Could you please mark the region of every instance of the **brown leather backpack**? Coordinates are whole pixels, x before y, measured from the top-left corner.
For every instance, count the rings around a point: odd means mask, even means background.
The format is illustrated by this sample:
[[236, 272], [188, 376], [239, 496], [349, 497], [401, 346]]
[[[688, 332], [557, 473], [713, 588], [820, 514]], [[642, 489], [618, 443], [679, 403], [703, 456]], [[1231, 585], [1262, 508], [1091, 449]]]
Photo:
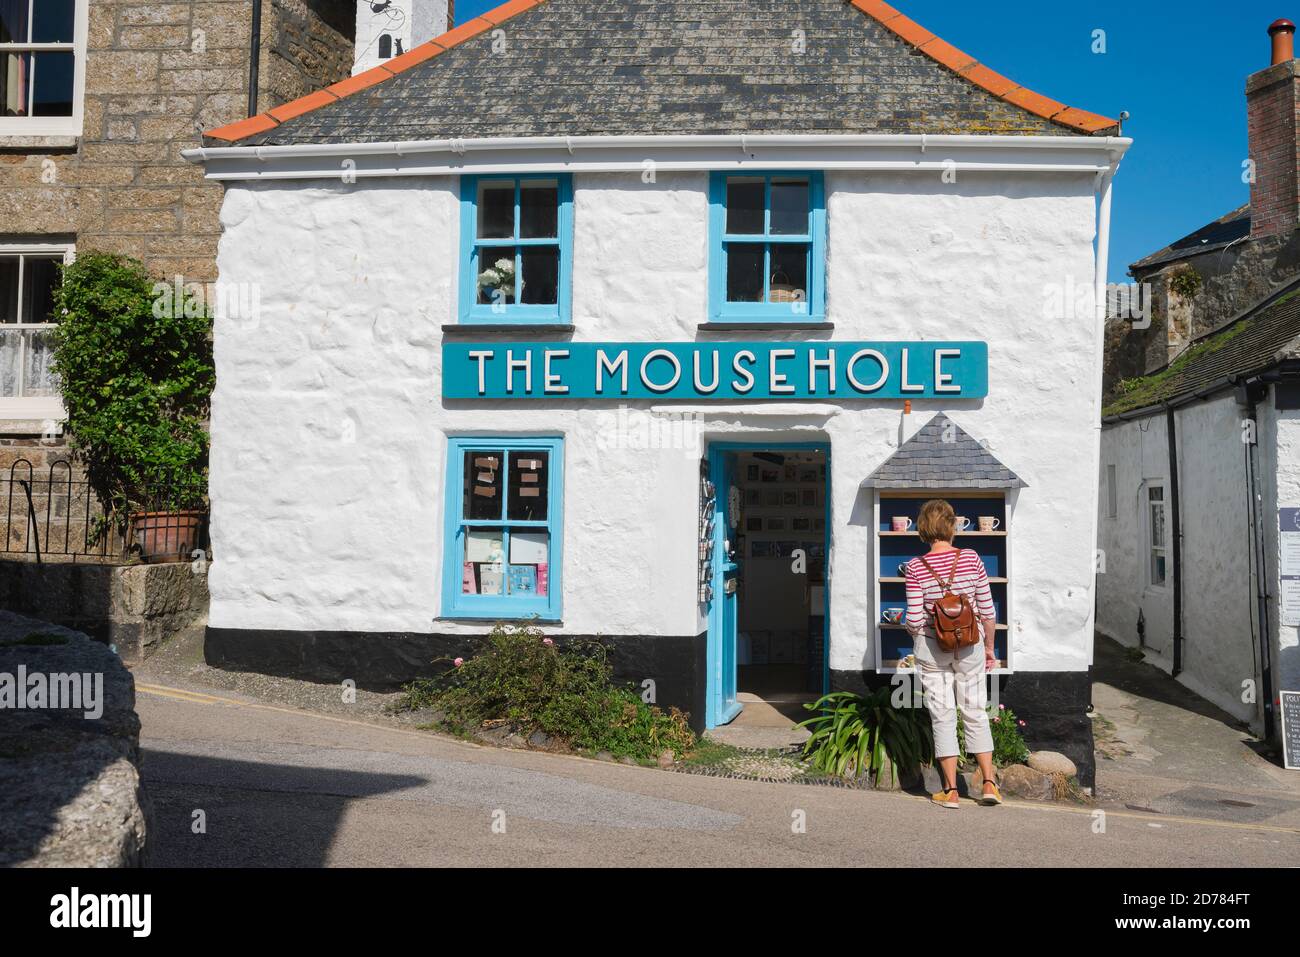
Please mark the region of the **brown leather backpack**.
[[944, 582], [924, 557], [919, 558], [935, 580], [940, 583], [944, 593], [932, 605], [930, 616], [938, 644], [943, 651], [950, 652], [979, 643], [981, 639], [976, 614], [967, 596], [952, 593], [951, 588], [961, 557], [958, 550], [948, 581]]

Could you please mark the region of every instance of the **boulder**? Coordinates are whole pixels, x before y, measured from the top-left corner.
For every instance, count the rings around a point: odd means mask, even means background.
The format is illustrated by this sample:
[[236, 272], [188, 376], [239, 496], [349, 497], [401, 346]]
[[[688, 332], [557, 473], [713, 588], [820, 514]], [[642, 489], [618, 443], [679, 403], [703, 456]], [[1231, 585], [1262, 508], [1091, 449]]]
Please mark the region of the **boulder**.
[[1010, 765], [1001, 769], [999, 785], [1004, 794], [1031, 800], [1054, 800], [1055, 788], [1052, 776], [1023, 765]]
[[670, 769], [675, 766], [676, 760], [675, 755], [672, 750], [665, 750], [658, 756], [658, 766], [662, 769]]
[[547, 748], [551, 743], [551, 736], [544, 732], [540, 731], [535, 731], [529, 736], [527, 744], [535, 748]]
[[1073, 761], [1061, 753], [1053, 751], [1035, 751], [1030, 754], [1027, 762], [1029, 767], [1044, 774], [1062, 774], [1066, 779], [1077, 776], [1077, 768]]
[[90, 675], [84, 693], [96, 701], [52, 702], [33, 708], [0, 710], [0, 867], [132, 867], [145, 863], [148, 808], [140, 781], [139, 719], [135, 711], [135, 690], [132, 675], [109, 648], [80, 632], [0, 611], [0, 672], [14, 682], [20, 668], [30, 675]]
[[596, 752], [595, 757], [596, 760], [610, 762], [614, 762], [614, 757], [610, 752], [603, 750]]

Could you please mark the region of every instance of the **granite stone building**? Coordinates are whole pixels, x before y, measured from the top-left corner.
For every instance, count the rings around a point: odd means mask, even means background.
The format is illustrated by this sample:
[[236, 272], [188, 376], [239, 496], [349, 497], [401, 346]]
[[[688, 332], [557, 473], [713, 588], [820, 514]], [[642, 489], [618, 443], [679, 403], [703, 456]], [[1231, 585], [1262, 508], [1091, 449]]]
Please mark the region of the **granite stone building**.
[[1294, 57], [1294, 24], [1281, 19], [1270, 26], [1274, 61], [1245, 80], [1250, 202], [1131, 265], [1133, 278], [1151, 285], [1150, 312], [1111, 320], [1107, 329], [1106, 399], [1100, 477], [1098, 631], [1142, 651], [1147, 659], [1263, 736], [1276, 734], [1278, 694], [1300, 687], [1300, 385], [1300, 61]]
[[998, 609], [997, 688], [1028, 722], [1031, 743], [1068, 753], [1091, 784], [1090, 692], [1102, 314], [1038, 316], [1045, 287], [1099, 289], [1105, 277], [1112, 178], [1128, 143], [1112, 119], [1060, 103], [1006, 78], [877, 0], [514, 0], [325, 91], [211, 132], [187, 157], [225, 187], [218, 276], [262, 289], [258, 324], [218, 313], [213, 413], [211, 610], [205, 652], [214, 665], [385, 688], [437, 670], [436, 659], [470, 653], [496, 622], [533, 622], [549, 636], [606, 641], [618, 675], [705, 728], [734, 720], [750, 694], [817, 694], [911, 675], [914, 651], [895, 614], [905, 596], [898, 565], [922, 547], [913, 524], [923, 499], [946, 495], [969, 522], [958, 542], [984, 556]]
[[221, 190], [181, 157], [181, 150], [199, 143], [201, 131], [312, 93], [350, 76], [357, 11], [354, 0], [170, 0], [164, 3], [123, 0], [0, 0], [0, 474], [19, 458], [32, 462], [39, 474], [51, 461], [67, 459], [60, 434], [62, 411], [47, 345], [49, 290], [57, 280], [56, 264], [86, 250], [120, 252], [140, 259], [161, 280], [206, 284], [215, 280]]

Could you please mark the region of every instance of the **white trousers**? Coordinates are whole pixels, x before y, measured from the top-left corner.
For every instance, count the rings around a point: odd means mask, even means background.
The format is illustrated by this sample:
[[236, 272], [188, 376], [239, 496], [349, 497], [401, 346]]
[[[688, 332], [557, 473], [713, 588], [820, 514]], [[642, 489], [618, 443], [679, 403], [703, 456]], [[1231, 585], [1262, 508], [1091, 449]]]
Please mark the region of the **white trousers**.
[[933, 662], [918, 654], [917, 663], [926, 707], [930, 714], [936, 758], [956, 756], [960, 753], [957, 738], [957, 718], [959, 710], [964, 726], [966, 752], [970, 755], [994, 751], [987, 712], [987, 694], [984, 646], [981, 642], [952, 653], [944, 652], [936, 647], [931, 649]]

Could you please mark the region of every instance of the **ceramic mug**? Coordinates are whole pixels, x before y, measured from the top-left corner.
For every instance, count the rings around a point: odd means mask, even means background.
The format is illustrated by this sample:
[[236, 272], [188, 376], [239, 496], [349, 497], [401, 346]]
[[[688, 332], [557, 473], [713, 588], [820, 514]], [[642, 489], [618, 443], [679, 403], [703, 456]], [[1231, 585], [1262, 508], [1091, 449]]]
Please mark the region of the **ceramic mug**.
[[882, 623], [889, 624], [900, 624], [905, 614], [905, 610], [900, 608], [889, 608], [882, 611], [881, 616]]
[[957, 516], [955, 522], [955, 530], [958, 532], [963, 532], [967, 530], [971, 527], [972, 522], [970, 518], [963, 516]]
[[897, 567], [898, 577], [906, 578], [907, 572], [908, 563], [900, 563]]
[[978, 520], [978, 527], [980, 531], [988, 532], [997, 530], [1000, 526], [1000, 519], [993, 516], [980, 516]]
[[898, 532], [904, 532], [910, 530], [913, 522], [911, 518], [904, 516], [893, 516], [891, 520], [891, 526], [893, 531]]

